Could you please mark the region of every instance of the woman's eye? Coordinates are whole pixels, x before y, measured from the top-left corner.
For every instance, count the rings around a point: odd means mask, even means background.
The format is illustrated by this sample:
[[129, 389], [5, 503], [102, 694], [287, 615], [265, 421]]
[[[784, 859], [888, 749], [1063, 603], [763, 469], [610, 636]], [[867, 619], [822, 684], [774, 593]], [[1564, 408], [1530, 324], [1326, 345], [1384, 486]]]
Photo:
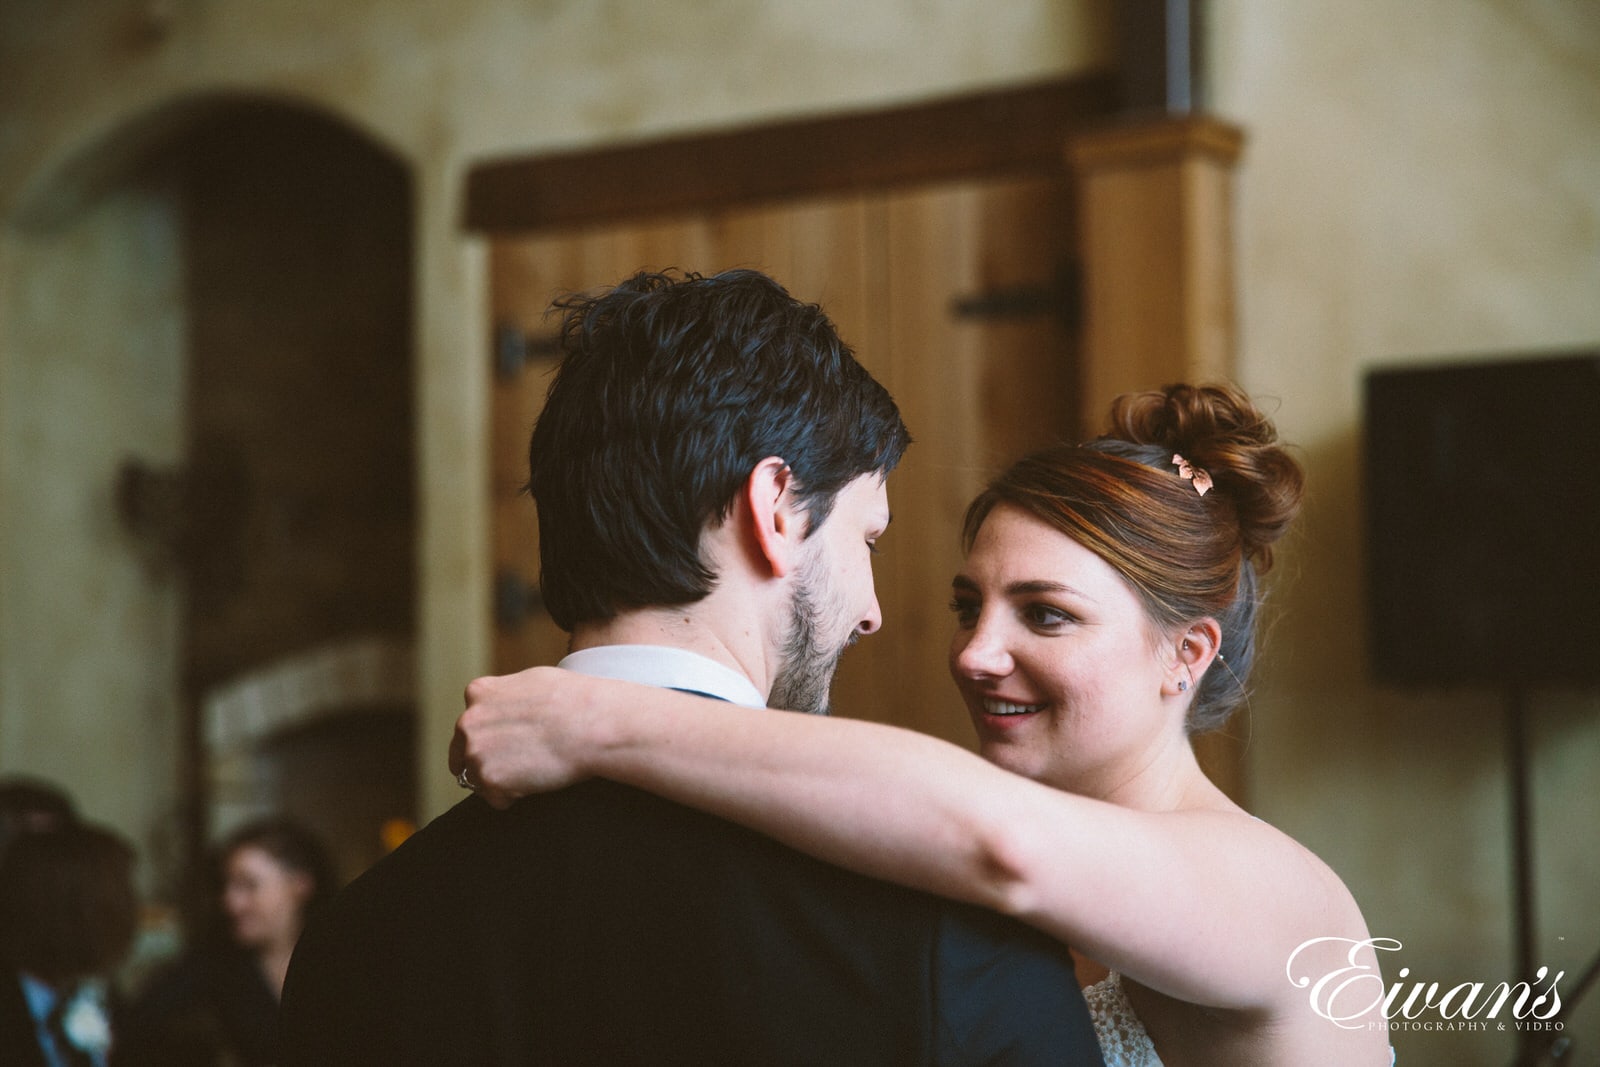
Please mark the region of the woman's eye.
[[1052, 606], [1040, 604], [1029, 604], [1023, 610], [1023, 616], [1030, 625], [1042, 628], [1048, 628], [1056, 626], [1072, 621], [1072, 616], [1068, 613]]
[[975, 623], [978, 615], [978, 604], [974, 601], [957, 597], [951, 600], [949, 606], [951, 611], [955, 614], [958, 624], [964, 627], [969, 627]]

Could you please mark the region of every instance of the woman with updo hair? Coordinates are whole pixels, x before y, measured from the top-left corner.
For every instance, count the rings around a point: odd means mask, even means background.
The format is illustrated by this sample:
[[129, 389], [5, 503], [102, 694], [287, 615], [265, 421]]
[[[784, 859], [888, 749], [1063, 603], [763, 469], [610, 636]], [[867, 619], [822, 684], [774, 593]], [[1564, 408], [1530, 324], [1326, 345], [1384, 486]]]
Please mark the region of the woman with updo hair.
[[1203, 773], [1190, 739], [1221, 726], [1244, 701], [1255, 657], [1261, 578], [1300, 503], [1304, 475], [1267, 418], [1234, 387], [1177, 385], [1116, 400], [1108, 433], [1084, 445], [1050, 447], [1019, 460], [979, 495], [965, 515], [965, 564], [952, 582], [950, 668], [977, 731], [979, 754], [887, 724], [803, 715], [754, 715], [728, 704], [545, 668], [478, 682], [452, 747], [452, 763], [494, 805], [591, 776], [615, 779], [743, 824], [844, 868], [1010, 914], [1070, 944], [1108, 1065], [1389, 1065], [1392, 1057], [1379, 1009], [1383, 985], [1361, 911], [1338, 876], [1309, 850], [1237, 805]]

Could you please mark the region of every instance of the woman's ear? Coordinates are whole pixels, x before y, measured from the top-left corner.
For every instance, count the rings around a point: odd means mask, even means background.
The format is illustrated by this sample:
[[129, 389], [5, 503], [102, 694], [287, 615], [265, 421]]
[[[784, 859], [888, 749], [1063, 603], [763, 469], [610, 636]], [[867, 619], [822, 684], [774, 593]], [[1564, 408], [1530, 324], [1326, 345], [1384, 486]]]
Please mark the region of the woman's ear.
[[1167, 685], [1176, 693], [1185, 693], [1197, 687], [1204, 674], [1219, 653], [1221, 637], [1220, 625], [1213, 618], [1207, 617], [1191, 623], [1174, 637], [1174, 660]]
[[755, 466], [746, 481], [743, 494], [752, 522], [751, 527], [757, 555], [764, 560], [775, 578], [787, 577], [798, 564], [807, 526], [807, 515], [798, 505], [794, 475], [787, 463], [779, 457], [768, 457]]

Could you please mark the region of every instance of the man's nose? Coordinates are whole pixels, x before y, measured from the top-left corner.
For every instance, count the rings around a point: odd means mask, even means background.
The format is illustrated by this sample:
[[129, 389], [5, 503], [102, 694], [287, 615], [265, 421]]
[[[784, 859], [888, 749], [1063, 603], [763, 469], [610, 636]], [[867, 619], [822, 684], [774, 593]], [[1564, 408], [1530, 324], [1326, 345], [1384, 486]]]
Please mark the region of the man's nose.
[[856, 630], [859, 635], [868, 635], [876, 632], [882, 627], [882, 616], [881, 607], [875, 593], [871, 598], [867, 612], [857, 625]]

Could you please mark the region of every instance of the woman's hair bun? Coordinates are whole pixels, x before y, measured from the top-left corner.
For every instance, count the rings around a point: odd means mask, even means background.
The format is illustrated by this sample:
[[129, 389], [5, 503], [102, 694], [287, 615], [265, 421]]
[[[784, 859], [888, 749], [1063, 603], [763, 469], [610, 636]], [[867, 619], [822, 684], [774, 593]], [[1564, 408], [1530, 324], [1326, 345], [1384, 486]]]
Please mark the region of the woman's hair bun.
[[1113, 402], [1111, 436], [1183, 456], [1192, 466], [1208, 471], [1217, 490], [1236, 509], [1243, 548], [1261, 572], [1271, 567], [1272, 545], [1283, 535], [1297, 512], [1303, 495], [1304, 473], [1298, 461], [1278, 441], [1276, 428], [1244, 392], [1229, 384], [1173, 384], [1158, 390], [1125, 394]]

